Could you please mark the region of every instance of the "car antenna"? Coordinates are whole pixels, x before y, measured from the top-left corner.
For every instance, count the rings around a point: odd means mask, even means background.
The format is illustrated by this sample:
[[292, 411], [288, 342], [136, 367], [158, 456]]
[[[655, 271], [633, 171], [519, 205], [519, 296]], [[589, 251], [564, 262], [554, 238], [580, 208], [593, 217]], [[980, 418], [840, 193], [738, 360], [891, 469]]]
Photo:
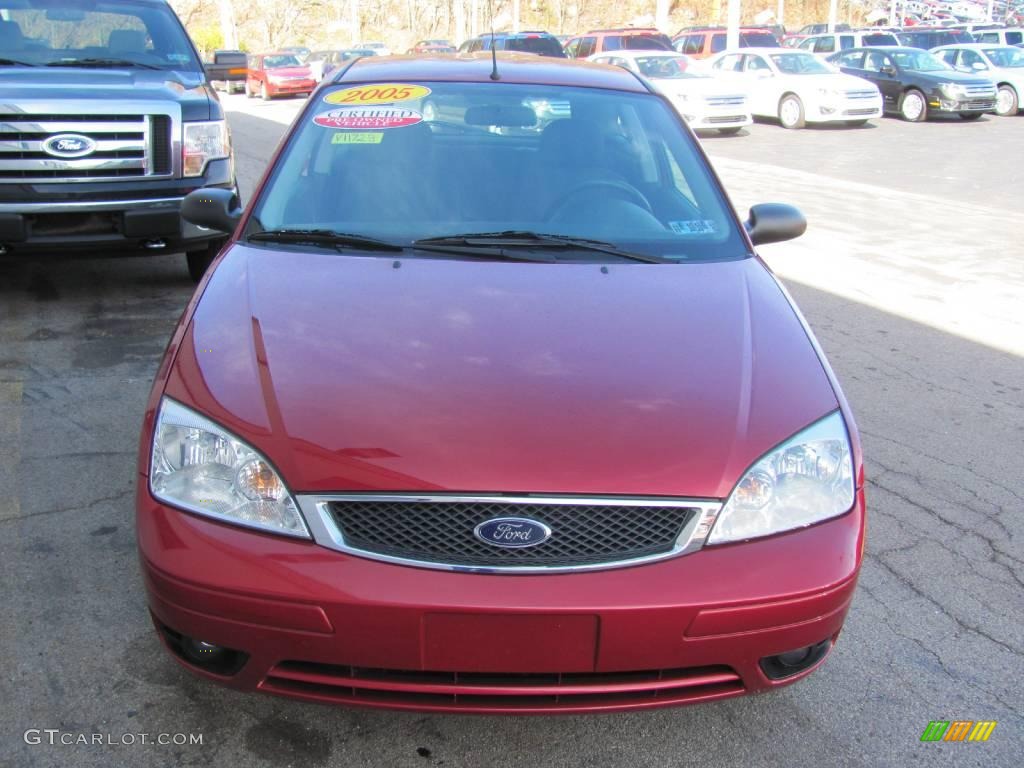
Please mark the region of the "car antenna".
[[489, 0], [488, 4], [489, 8], [491, 35], [492, 71], [489, 78], [493, 81], [498, 81], [500, 78], [497, 67], [496, 48], [496, 43], [494, 27], [493, 0]]

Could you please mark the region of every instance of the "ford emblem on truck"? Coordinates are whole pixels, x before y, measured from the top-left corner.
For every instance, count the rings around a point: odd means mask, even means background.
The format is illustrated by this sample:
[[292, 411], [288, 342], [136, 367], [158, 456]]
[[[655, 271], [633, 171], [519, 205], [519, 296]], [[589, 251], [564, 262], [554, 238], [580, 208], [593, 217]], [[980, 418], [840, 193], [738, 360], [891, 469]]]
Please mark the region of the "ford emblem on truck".
[[507, 548], [518, 548], [535, 546], [544, 542], [550, 537], [552, 532], [550, 528], [542, 523], [525, 518], [509, 517], [491, 519], [483, 522], [476, 526], [474, 533], [477, 538], [486, 543], [496, 546]]
[[49, 155], [60, 158], [78, 158], [86, 156], [94, 152], [96, 147], [96, 142], [89, 137], [77, 134], [61, 134], [50, 137], [43, 143], [42, 148]]

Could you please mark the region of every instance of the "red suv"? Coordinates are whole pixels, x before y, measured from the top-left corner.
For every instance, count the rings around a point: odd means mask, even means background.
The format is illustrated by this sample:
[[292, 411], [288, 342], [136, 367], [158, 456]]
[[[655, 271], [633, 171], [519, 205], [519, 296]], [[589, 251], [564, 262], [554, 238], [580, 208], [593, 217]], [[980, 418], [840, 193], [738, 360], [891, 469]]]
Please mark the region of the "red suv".
[[[232, 235], [174, 330], [147, 406], [138, 461], [137, 536], [149, 606], [159, 635], [174, 658], [209, 681], [316, 702], [457, 712], [530, 713], [640, 709], [715, 700], [778, 688], [811, 674], [835, 646], [853, 595], [864, 546], [864, 480], [858, 434], [839, 385], [791, 298], [755, 252], [756, 245], [798, 237], [806, 221], [788, 205], [758, 205], [740, 222], [698, 143], [667, 99], [625, 69], [512, 54], [483, 55], [361, 58], [320, 89], [294, 122], [246, 212], [229, 190], [200, 189], [187, 196], [182, 214], [196, 225]], [[464, 105], [431, 122], [421, 112], [427, 98]], [[563, 113], [535, 129], [550, 103], [566, 105]]]
[[658, 50], [672, 50], [671, 41], [668, 36], [655, 29], [629, 28], [595, 30], [569, 39], [563, 47], [569, 58], [584, 58], [597, 53], [627, 49]]
[[283, 95], [308, 95], [315, 89], [317, 84], [309, 65], [301, 63], [296, 55], [291, 53], [282, 52], [250, 55], [245, 87], [246, 96], [251, 98], [257, 95], [266, 100]]

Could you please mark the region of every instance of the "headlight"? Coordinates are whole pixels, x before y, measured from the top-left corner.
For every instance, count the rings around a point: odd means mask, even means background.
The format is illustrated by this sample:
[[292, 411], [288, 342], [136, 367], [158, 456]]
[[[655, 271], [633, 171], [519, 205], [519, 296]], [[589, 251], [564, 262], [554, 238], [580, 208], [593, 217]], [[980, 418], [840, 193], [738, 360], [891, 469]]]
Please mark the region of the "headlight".
[[839, 90], [831, 88], [818, 88], [818, 94], [823, 97], [828, 98], [837, 98], [842, 94]]
[[964, 87], [958, 84], [952, 83], [944, 83], [939, 86], [939, 89], [947, 98], [956, 99], [962, 98], [966, 93]]
[[230, 157], [230, 143], [228, 129], [225, 121], [211, 121], [207, 122], [185, 122], [182, 148], [184, 177], [201, 176], [209, 160], [224, 159]]
[[760, 537], [808, 525], [843, 514], [850, 509], [854, 500], [854, 486], [851, 450], [844, 422], [840, 413], [836, 412], [804, 430], [768, 453], [747, 471], [733, 490], [711, 532], [707, 544], [714, 544]]
[[273, 467], [255, 450], [208, 419], [164, 397], [157, 416], [152, 449], [150, 483], [153, 497], [189, 511], [227, 522], [281, 534], [309, 538], [308, 530], [289, 491]]

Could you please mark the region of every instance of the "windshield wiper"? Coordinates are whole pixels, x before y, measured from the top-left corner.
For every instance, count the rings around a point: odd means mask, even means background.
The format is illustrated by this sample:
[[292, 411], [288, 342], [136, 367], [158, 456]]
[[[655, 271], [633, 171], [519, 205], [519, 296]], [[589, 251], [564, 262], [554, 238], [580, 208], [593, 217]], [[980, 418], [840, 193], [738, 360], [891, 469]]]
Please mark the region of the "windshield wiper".
[[19, 66], [34, 67], [39, 65], [35, 63], [23, 61], [2, 57], [0, 57], [0, 66]]
[[484, 248], [505, 249], [503, 248], [546, 250], [552, 249], [599, 252], [625, 259], [647, 263], [675, 263], [675, 261], [656, 256], [627, 251], [617, 248], [614, 244], [604, 241], [562, 235], [513, 230], [500, 232], [468, 233], [422, 239], [413, 242], [413, 246], [419, 248], [448, 247]]
[[374, 251], [402, 252], [404, 247], [382, 240], [360, 235], [345, 233], [324, 229], [273, 229], [249, 234], [247, 240], [255, 242], [276, 242], [313, 245], [336, 248], [342, 248], [346, 247]]
[[72, 59], [63, 59], [47, 62], [45, 66], [52, 67], [69, 67], [100, 68], [109, 67], [113, 68], [124, 67], [132, 67], [155, 70], [162, 69], [153, 65], [128, 59], [108, 58], [74, 58]]

